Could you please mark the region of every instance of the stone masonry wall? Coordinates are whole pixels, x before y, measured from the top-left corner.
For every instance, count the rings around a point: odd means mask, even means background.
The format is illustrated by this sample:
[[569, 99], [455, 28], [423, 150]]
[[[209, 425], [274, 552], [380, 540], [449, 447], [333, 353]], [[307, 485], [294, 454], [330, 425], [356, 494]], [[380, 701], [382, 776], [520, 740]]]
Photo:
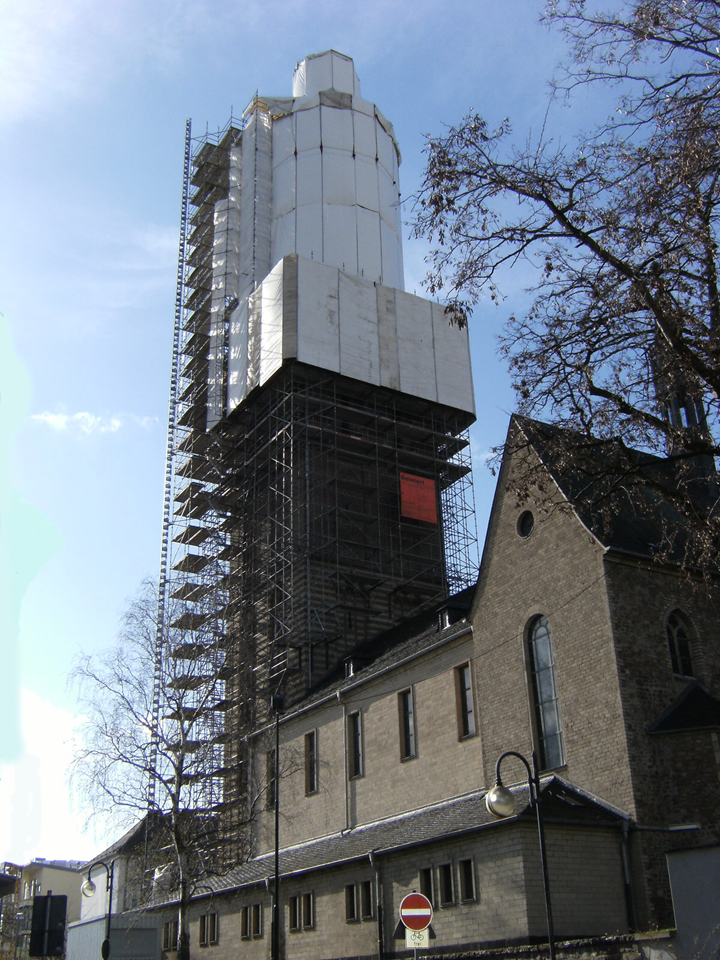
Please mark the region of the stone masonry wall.
[[[497, 758], [506, 750], [515, 750], [529, 756], [534, 744], [533, 717], [527, 659], [527, 629], [534, 616], [546, 615], [551, 629], [566, 765], [557, 772], [629, 813], [634, 813], [634, 797], [628, 763], [625, 727], [604, 578], [603, 549], [573, 514], [563, 507], [552, 483], [526, 503], [518, 504], [515, 495], [507, 489], [517, 468], [507, 461], [500, 475], [472, 617], [476, 640], [475, 671], [478, 681], [478, 704], [483, 734], [485, 783], [493, 783]], [[534, 516], [534, 527], [529, 537], [520, 537], [517, 527], [520, 515], [529, 508]], [[523, 780], [525, 773], [517, 761], [507, 761], [502, 772], [506, 782]]]

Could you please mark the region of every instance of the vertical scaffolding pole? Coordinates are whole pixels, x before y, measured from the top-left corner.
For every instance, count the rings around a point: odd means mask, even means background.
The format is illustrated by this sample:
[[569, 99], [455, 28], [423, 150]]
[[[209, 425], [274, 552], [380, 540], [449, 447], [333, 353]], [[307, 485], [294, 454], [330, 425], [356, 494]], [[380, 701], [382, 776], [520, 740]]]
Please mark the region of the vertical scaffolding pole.
[[186, 262], [188, 213], [191, 159], [191, 121], [186, 119], [180, 232], [178, 256], [172, 355], [166, 454], [162, 535], [154, 659], [152, 734], [150, 747], [149, 770], [147, 792], [147, 809], [149, 814], [156, 806], [156, 778], [153, 772], [156, 768], [158, 752], [158, 731], [162, 678], [163, 649], [167, 631], [166, 620], [170, 574], [170, 545], [172, 518], [174, 457], [177, 419], [178, 386]]

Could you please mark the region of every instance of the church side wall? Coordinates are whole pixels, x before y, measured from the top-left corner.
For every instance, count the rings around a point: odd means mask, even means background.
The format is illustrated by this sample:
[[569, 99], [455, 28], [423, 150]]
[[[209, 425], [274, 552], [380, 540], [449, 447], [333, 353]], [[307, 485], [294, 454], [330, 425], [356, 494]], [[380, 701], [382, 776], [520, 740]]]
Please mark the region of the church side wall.
[[[280, 782], [282, 847], [405, 812], [478, 789], [482, 767], [482, 743], [479, 734], [460, 739], [456, 706], [455, 667], [472, 660], [472, 641], [470, 633], [380, 677], [347, 690], [329, 702], [285, 720], [281, 726], [281, 771], [286, 770]], [[401, 760], [398, 694], [410, 689], [413, 699], [416, 755], [410, 759]], [[347, 776], [345, 736], [349, 715], [360, 713], [362, 730], [363, 772], [358, 778]], [[313, 730], [316, 734], [318, 769], [318, 790], [307, 796], [305, 792], [305, 735]], [[274, 811], [262, 810], [257, 827], [257, 854], [270, 849], [274, 841]], [[261, 780], [265, 761], [264, 749], [255, 750], [256, 777]]]
[[720, 788], [716, 750], [717, 733], [706, 731], [652, 735], [648, 730], [691, 682], [673, 674], [666, 629], [667, 617], [679, 609], [692, 629], [691, 646], [693, 673], [707, 692], [717, 697], [720, 693], [720, 652], [717, 636], [720, 607], [710, 598], [705, 585], [692, 582], [675, 572], [628, 561], [607, 559], [606, 576], [616, 642], [619, 679], [623, 698], [636, 803], [635, 814], [641, 827], [698, 822], [704, 827], [701, 833], [680, 833], [642, 832], [635, 840], [648, 882], [649, 916], [661, 924], [674, 923], [665, 858], [666, 851], [715, 841]]
[[[533, 747], [533, 712], [527, 660], [527, 627], [536, 616], [546, 616], [550, 625], [566, 763], [557, 772], [632, 815], [634, 803], [608, 607], [601, 548], [572, 512], [562, 504], [550, 480], [545, 490], [535, 490], [527, 502], [520, 504], [508, 486], [514, 482], [517, 465], [502, 468], [472, 616], [476, 639], [475, 668], [479, 686], [478, 700], [484, 744], [484, 783], [494, 783], [496, 761], [503, 751], [513, 749], [528, 756]], [[533, 513], [534, 527], [528, 537], [518, 535], [518, 518], [527, 509]], [[503, 764], [503, 776], [508, 782], [525, 777], [520, 764], [511, 760]]]

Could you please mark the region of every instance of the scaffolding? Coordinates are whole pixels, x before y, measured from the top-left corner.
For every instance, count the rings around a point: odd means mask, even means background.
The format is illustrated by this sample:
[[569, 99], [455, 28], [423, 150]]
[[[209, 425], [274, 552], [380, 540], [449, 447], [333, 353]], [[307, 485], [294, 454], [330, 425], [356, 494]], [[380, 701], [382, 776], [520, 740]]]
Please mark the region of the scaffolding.
[[[187, 687], [187, 708], [197, 712], [196, 738], [207, 746], [205, 775], [194, 778], [192, 801], [196, 808], [220, 813], [224, 863], [231, 863], [242, 857], [242, 828], [251, 783], [244, 763], [246, 735], [267, 719], [271, 694], [283, 691], [287, 704], [299, 700], [357, 648], [407, 618], [473, 583], [477, 575], [477, 547], [468, 431], [470, 414], [291, 361], [227, 416], [221, 402], [226, 379], [229, 320], [237, 302], [237, 280], [230, 257], [216, 254], [233, 246], [220, 232], [231, 227], [229, 217], [217, 216], [232, 189], [231, 153], [242, 135], [243, 123], [232, 119], [222, 131], [193, 141], [188, 125], [171, 391], [156, 685], [158, 711], [164, 664], [173, 663], [173, 684]], [[402, 476], [423, 480], [433, 492], [438, 517], [419, 519], [403, 506]]]

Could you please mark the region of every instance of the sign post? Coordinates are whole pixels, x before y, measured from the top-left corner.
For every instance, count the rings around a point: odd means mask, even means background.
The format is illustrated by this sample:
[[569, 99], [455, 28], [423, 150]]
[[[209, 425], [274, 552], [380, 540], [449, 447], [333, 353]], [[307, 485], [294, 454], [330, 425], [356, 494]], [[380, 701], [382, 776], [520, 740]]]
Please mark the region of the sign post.
[[429, 899], [422, 894], [413, 893], [406, 896], [400, 904], [400, 919], [406, 930], [406, 948], [414, 950], [414, 955], [417, 959], [417, 949], [429, 949], [429, 929], [433, 916], [433, 909]]

